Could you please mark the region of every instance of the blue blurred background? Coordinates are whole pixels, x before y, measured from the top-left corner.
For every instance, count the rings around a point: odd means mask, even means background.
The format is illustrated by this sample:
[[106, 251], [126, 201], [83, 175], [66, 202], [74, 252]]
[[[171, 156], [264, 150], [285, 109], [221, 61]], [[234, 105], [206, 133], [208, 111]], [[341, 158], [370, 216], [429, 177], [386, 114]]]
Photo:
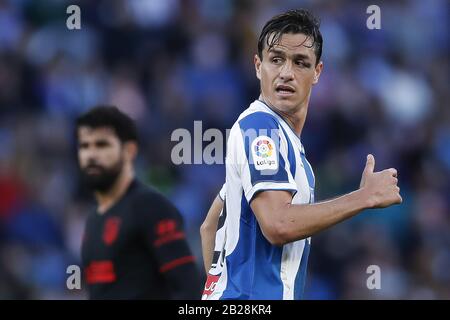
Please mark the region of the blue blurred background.
[[[316, 199], [321, 200], [357, 189], [367, 153], [375, 154], [377, 168], [397, 167], [404, 203], [385, 210], [369, 211], [313, 237], [306, 294], [311, 299], [450, 299], [450, 125], [448, 1], [375, 1], [159, 0], [58, 1], [0, 0], [0, 299], [85, 299], [85, 290], [69, 291], [66, 287], [66, 266], [78, 263], [81, 238], [87, 213], [93, 208], [93, 200], [78, 180], [73, 120], [95, 104], [114, 104], [137, 120], [142, 143], [137, 166], [139, 176], [168, 195], [184, 215], [191, 246], [201, 265], [201, 254], [198, 230], [210, 204], [224, 181], [224, 165], [174, 165], [171, 160], [171, 133], [179, 127], [193, 131], [194, 120], [202, 120], [203, 129], [218, 128], [224, 132], [259, 94], [259, 84], [255, 76], [253, 61], [258, 35], [264, 23], [275, 14], [290, 8], [306, 7], [321, 17], [324, 40], [324, 71], [314, 91], [302, 140], [316, 175]], [[381, 30], [366, 29], [367, 8], [372, 3], [381, 7]], [[81, 30], [68, 30], [66, 9], [72, 3], [81, 7]], [[368, 290], [366, 268], [373, 264], [381, 267], [381, 290]]]

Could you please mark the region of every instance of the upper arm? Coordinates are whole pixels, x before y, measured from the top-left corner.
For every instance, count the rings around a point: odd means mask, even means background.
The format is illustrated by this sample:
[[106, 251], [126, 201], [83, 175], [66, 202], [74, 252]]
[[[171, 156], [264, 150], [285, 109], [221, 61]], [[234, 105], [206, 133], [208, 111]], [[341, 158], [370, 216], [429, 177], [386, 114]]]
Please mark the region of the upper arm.
[[166, 198], [158, 194], [142, 196], [136, 204], [137, 219], [138, 223], [137, 227], [141, 235], [157, 261], [160, 272], [164, 273], [170, 270], [173, 261], [183, 261], [186, 263], [193, 263], [194, 259], [187, 241], [182, 217], [174, 205], [169, 202]]
[[256, 194], [250, 204], [251, 208], [254, 213], [262, 232], [268, 241], [275, 245], [284, 243], [283, 227], [285, 223], [286, 217], [282, 214], [291, 203], [292, 199], [292, 194], [286, 191], [270, 190], [268, 191], [263, 191]]
[[209, 209], [206, 217], [201, 227], [202, 230], [208, 229], [213, 229], [213, 231], [216, 231], [218, 222], [219, 221], [219, 217], [222, 211], [224, 204], [225, 195], [226, 189], [226, 184], [223, 184], [222, 188], [221, 189], [211, 205], [210, 209]]
[[216, 231], [218, 222], [220, 214], [223, 208], [224, 203], [220, 196], [218, 194], [214, 200], [210, 208], [204, 221], [201, 226], [201, 230], [206, 232], [211, 231]]
[[171, 297], [177, 299], [198, 299], [201, 292], [201, 285], [200, 274], [186, 237], [182, 217], [173, 204], [163, 196], [159, 194], [143, 196], [136, 204], [137, 219], [139, 232], [157, 263], [157, 268], [161, 274], [166, 280], [171, 292]]

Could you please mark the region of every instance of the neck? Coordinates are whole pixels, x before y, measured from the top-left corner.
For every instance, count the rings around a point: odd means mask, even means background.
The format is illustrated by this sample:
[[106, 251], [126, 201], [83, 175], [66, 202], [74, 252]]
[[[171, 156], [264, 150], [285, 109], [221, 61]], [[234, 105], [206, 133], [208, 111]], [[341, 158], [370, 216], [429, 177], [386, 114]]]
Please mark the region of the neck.
[[95, 197], [97, 201], [98, 207], [97, 209], [98, 213], [103, 214], [108, 210], [124, 195], [134, 178], [134, 172], [132, 168], [125, 166], [115, 182], [109, 190], [103, 192], [95, 191]]
[[284, 112], [280, 110], [279, 112], [281, 117], [288, 123], [296, 134], [300, 137], [303, 129], [306, 118], [307, 112], [307, 107], [303, 107], [294, 113]]
[[286, 111], [277, 108], [272, 104], [261, 94], [259, 98], [261, 100], [273, 111], [285, 120], [295, 133], [300, 137], [304, 126], [307, 114], [308, 105], [309, 101], [309, 95], [299, 106], [292, 110]]

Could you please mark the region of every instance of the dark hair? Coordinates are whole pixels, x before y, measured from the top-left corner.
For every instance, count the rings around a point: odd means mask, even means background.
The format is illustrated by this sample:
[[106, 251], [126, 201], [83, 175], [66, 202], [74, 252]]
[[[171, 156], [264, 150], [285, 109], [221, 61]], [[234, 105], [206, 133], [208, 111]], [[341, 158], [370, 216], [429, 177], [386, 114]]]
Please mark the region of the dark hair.
[[133, 120], [127, 115], [114, 106], [96, 106], [86, 113], [81, 115], [76, 121], [76, 129], [85, 126], [92, 128], [108, 127], [113, 129], [121, 142], [133, 141], [138, 142], [137, 129]]
[[303, 9], [299, 9], [297, 10], [290, 10], [284, 13], [275, 16], [264, 25], [258, 40], [258, 55], [262, 61], [262, 52], [266, 44], [270, 48], [277, 44], [283, 34], [290, 33], [296, 34], [300, 32], [313, 40], [312, 48], [313, 46], [316, 57], [316, 65], [320, 60], [322, 53], [323, 38], [319, 29], [320, 25], [320, 20], [307, 10]]

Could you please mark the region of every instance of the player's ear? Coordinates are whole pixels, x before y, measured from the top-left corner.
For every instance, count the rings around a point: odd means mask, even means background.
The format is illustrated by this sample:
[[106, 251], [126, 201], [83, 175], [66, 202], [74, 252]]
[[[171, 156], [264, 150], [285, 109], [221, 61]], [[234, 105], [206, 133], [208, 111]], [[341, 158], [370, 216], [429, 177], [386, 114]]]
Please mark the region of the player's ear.
[[323, 62], [321, 61], [319, 61], [315, 68], [315, 73], [313, 81], [313, 85], [317, 84], [319, 80], [321, 73], [323, 69]]
[[134, 141], [128, 141], [124, 143], [124, 147], [125, 155], [130, 161], [134, 161], [134, 160], [137, 156], [138, 150], [138, 146], [136, 142]]
[[254, 57], [254, 62], [256, 73], [257, 78], [260, 80], [261, 80], [261, 75], [260, 71], [261, 65], [261, 60], [259, 56], [257, 55], [259, 54], [255, 54]]

